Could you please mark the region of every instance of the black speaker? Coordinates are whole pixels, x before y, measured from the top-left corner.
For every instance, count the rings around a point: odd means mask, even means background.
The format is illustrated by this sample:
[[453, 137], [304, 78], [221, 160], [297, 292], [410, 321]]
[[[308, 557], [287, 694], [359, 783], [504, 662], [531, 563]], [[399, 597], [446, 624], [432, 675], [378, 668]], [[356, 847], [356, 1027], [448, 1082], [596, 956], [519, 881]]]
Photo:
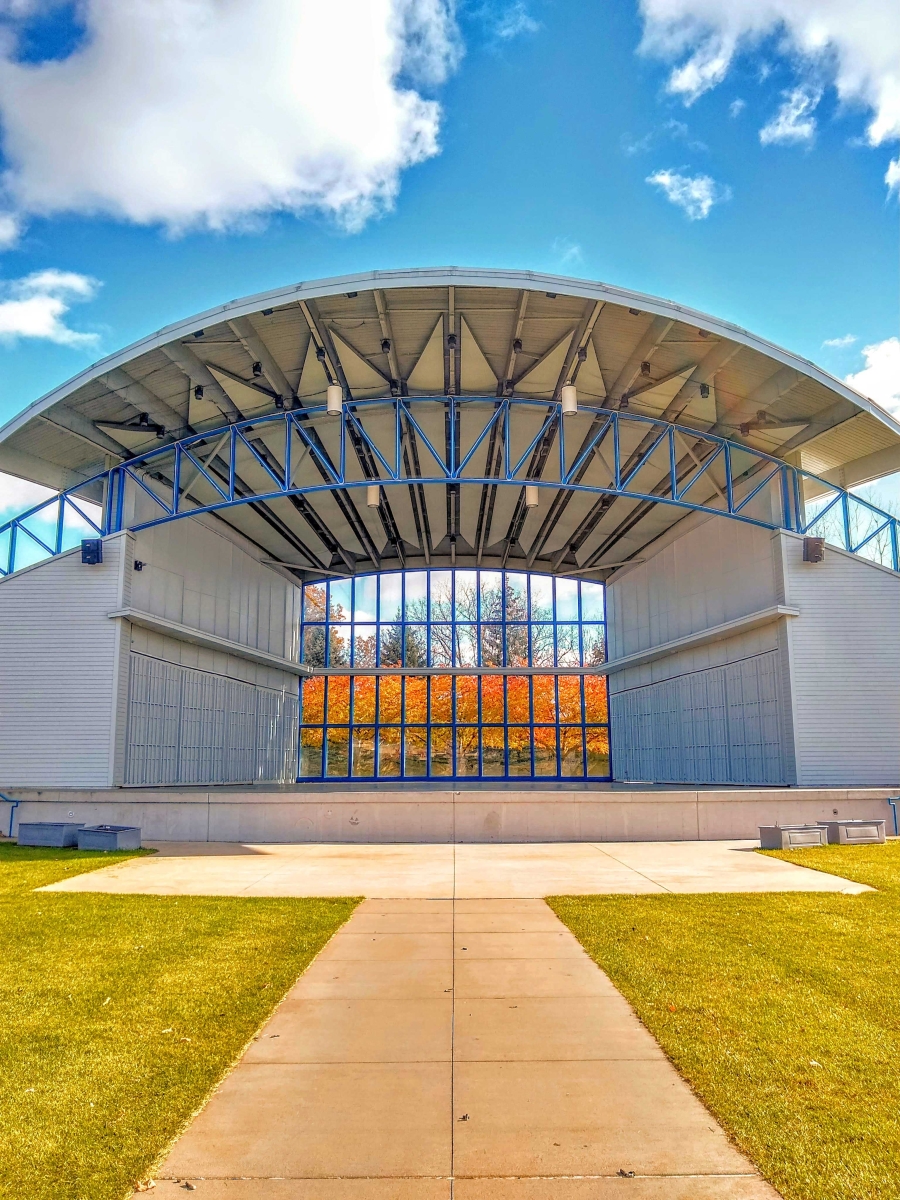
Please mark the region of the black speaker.
[[803, 561], [811, 563], [819, 563], [823, 561], [825, 556], [825, 539], [820, 537], [804, 537], [803, 542]]
[[89, 565], [98, 565], [103, 562], [102, 539], [85, 539], [81, 541], [82, 556], [81, 563]]

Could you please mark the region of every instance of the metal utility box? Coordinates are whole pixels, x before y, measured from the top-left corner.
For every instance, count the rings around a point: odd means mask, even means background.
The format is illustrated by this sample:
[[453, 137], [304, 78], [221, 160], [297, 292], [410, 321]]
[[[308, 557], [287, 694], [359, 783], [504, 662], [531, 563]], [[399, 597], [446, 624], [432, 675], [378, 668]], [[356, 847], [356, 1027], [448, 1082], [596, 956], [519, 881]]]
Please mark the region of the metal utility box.
[[759, 827], [760, 845], [762, 849], [791, 849], [827, 845], [827, 830], [817, 823], [807, 825], [763, 826]]
[[98, 565], [103, 563], [103, 544], [101, 539], [83, 539], [81, 543], [82, 557], [82, 563], [88, 565]]
[[99, 825], [97, 826], [84, 826], [79, 830], [77, 840], [79, 849], [99, 850], [106, 851], [139, 849], [141, 845], [141, 829], [137, 827]]
[[76, 846], [78, 840], [78, 833], [84, 823], [66, 822], [21, 822], [18, 827], [17, 844], [24, 846], [63, 848]]
[[862, 844], [885, 843], [885, 821], [880, 819], [865, 820], [861, 819], [847, 820], [819, 821], [819, 825], [826, 829], [829, 844]]

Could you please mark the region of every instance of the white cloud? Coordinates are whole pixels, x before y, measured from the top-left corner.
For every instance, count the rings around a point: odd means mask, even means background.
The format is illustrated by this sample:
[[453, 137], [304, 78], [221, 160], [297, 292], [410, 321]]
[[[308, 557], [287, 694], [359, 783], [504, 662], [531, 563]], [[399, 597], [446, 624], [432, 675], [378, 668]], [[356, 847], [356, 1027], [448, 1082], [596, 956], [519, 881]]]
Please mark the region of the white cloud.
[[670, 170], [659, 170], [647, 177], [646, 182], [658, 187], [662, 190], [670, 202], [682, 208], [690, 220], [706, 219], [715, 204], [728, 200], [732, 194], [730, 188], [719, 184], [708, 175], [689, 176]]
[[798, 87], [782, 93], [783, 101], [777, 113], [759, 132], [759, 138], [762, 145], [809, 143], [814, 139], [816, 128], [816, 121], [813, 113], [822, 96], [821, 90], [804, 87]]
[[850, 386], [881, 405], [896, 417], [900, 417], [900, 337], [891, 337], [881, 342], [865, 346], [862, 351], [866, 365], [862, 370], [847, 376], [846, 381]]
[[885, 176], [885, 182], [890, 192], [896, 190], [900, 193], [900, 156], [896, 159], [890, 161]]
[[736, 98], [729, 106], [729, 115], [733, 118], [737, 118], [746, 106], [746, 102], [741, 98]]
[[452, 0], [138, 0], [85, 0], [78, 6], [86, 37], [67, 59], [36, 64], [16, 62], [13, 42], [0, 43], [0, 111], [8, 169], [4, 183], [13, 205], [22, 213], [100, 212], [140, 223], [161, 223], [176, 231], [190, 227], [227, 228], [278, 210], [323, 210], [352, 228], [394, 201], [402, 170], [437, 153], [440, 107], [415, 89], [440, 83], [455, 66], [461, 51]]
[[854, 344], [859, 339], [854, 335], [848, 334], [842, 336], [824, 340], [823, 347], [836, 348], [845, 348]]
[[0, 472], [0, 524], [52, 497], [55, 493], [49, 488]]
[[0, 283], [0, 341], [13, 341], [20, 338], [43, 339], [71, 347], [87, 347], [97, 342], [97, 334], [78, 332], [68, 327], [63, 319], [74, 301], [92, 299], [99, 285], [96, 280], [76, 273], [49, 269], [33, 273], [21, 279]]
[[572, 265], [583, 261], [582, 246], [567, 237], [556, 237], [552, 245], [552, 251], [559, 263], [563, 265]]
[[0, 211], [0, 250], [12, 247], [18, 240], [21, 230], [21, 223], [17, 215], [13, 213]]
[[770, 35], [780, 36], [782, 50], [796, 58], [803, 72], [811, 70], [834, 83], [841, 101], [869, 109], [868, 139], [873, 146], [900, 137], [900, 4], [882, 0], [736, 0], [639, 0], [645, 24], [642, 50], [675, 63], [667, 87], [689, 104], [725, 78], [735, 56]]
[[500, 14], [495, 21], [494, 30], [496, 36], [504, 40], [508, 40], [524, 34], [532, 34], [537, 32], [541, 26], [529, 14], [525, 3], [521, 0], [517, 0]]

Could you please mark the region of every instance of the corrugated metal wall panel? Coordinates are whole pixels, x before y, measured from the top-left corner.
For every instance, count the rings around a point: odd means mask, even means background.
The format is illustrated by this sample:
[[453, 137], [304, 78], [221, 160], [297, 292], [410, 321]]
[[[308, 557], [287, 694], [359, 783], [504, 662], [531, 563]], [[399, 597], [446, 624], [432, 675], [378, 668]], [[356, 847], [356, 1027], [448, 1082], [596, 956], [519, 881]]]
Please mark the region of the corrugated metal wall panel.
[[225, 784], [263, 782], [293, 782], [296, 777], [296, 754], [299, 713], [297, 696], [286, 690], [279, 692], [132, 653], [130, 671], [126, 782], [131, 785], [192, 784]]
[[610, 695], [611, 738], [615, 779], [627, 782], [718, 783], [727, 784], [783, 784], [786, 778], [780, 734], [777, 650], [745, 660]]

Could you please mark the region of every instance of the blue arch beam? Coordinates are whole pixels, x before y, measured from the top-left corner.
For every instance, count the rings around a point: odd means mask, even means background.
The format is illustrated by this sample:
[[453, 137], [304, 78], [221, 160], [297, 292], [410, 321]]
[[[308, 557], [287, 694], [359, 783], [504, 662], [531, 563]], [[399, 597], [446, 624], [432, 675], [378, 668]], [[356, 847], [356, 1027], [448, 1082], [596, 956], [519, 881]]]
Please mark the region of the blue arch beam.
[[[656, 505], [713, 514], [767, 528], [823, 536], [830, 543], [898, 570], [898, 519], [846, 491], [774, 457], [713, 434], [632, 413], [581, 404], [576, 417], [563, 417], [560, 405], [522, 398], [438, 396], [347, 401], [342, 416], [328, 416], [324, 406], [275, 413], [195, 434], [132, 456], [122, 464], [50, 499], [0, 526], [0, 576], [70, 548], [79, 538], [147, 527], [203, 513], [290, 498], [302, 512], [303, 498], [330, 491], [346, 498], [376, 482], [384, 489], [452, 485], [517, 488], [522, 502], [529, 483], [548, 493], [629, 499], [637, 506], [586, 560], [592, 569], [602, 570], [602, 555]], [[103, 494], [102, 518], [96, 521], [84, 508], [84, 496]], [[428, 434], [429, 421], [438, 418], [447, 440]], [[314, 468], [307, 482], [295, 478], [307, 459]], [[466, 445], [459, 432], [465, 415]], [[310, 570], [320, 566], [311, 554]], [[499, 440], [499, 471], [494, 447]]]

